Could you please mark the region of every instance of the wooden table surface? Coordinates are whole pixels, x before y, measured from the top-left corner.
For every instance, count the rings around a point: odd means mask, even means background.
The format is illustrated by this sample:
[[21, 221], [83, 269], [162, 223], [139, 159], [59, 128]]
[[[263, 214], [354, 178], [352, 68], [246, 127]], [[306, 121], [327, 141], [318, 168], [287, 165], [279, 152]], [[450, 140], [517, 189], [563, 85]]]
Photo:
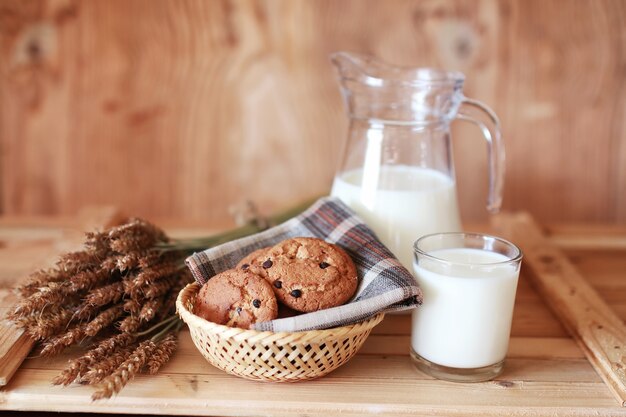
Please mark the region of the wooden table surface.
[[[93, 403], [89, 400], [92, 388], [78, 385], [65, 388], [53, 386], [49, 383], [75, 351], [53, 359], [32, 358], [25, 361], [7, 386], [0, 391], [0, 410], [197, 415], [365, 415], [577, 415], [626, 415], [626, 408], [621, 407], [580, 349], [526, 278], [526, 272], [522, 270], [516, 301], [510, 345], [504, 372], [494, 381], [472, 384], [451, 383], [436, 380], [416, 370], [409, 360], [410, 315], [388, 315], [367, 340], [363, 348], [349, 363], [322, 379], [298, 384], [272, 384], [253, 382], [230, 376], [208, 364], [195, 349], [187, 331], [182, 332], [179, 351], [157, 376], [140, 376], [129, 384], [116, 398]], [[626, 227], [578, 225], [553, 225], [545, 229], [547, 236], [562, 250], [622, 321], [626, 321]], [[73, 249], [81, 242], [81, 231], [94, 226], [89, 216], [74, 218], [0, 218], [0, 282], [5, 300], [10, 300], [10, 289], [15, 281], [34, 269], [52, 261], [58, 253]], [[207, 235], [210, 229], [173, 221], [161, 221], [168, 232], [177, 237]], [[470, 225], [467, 230], [492, 231], [487, 225]]]

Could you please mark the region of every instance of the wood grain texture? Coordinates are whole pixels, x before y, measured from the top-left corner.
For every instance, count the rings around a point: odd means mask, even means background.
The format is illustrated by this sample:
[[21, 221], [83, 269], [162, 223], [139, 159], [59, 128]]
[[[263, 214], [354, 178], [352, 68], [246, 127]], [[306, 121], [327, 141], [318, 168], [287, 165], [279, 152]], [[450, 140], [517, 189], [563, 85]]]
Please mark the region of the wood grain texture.
[[[584, 0], [572, 2], [553, 0], [455, 0], [393, 1], [233, 0], [214, 1], [120, 0], [83, 2], [72, 0], [4, 0], [0, 1], [0, 210], [6, 214], [73, 214], [87, 204], [115, 204], [136, 215], [188, 218], [220, 223], [229, 220], [229, 206], [251, 199], [268, 212], [329, 189], [346, 133], [347, 122], [328, 54], [339, 49], [370, 53], [398, 65], [428, 65], [463, 71], [467, 75], [466, 94], [490, 104], [501, 117], [508, 155], [504, 205], [508, 209], [525, 209], [540, 220], [626, 222], [626, 4], [619, 0]], [[454, 129], [460, 199], [464, 220], [485, 219], [484, 202], [487, 181], [484, 145], [475, 128], [457, 124]]]
[[[12, 268], [2, 268], [0, 275], [0, 387], [6, 385], [33, 347], [35, 342], [20, 328], [10, 321], [4, 318], [12, 306], [18, 301], [18, 297], [9, 289], [19, 283], [27, 279], [28, 275], [36, 269], [52, 267], [61, 253], [69, 251], [72, 246], [75, 250], [83, 245], [82, 233], [78, 232], [78, 236], [68, 236], [61, 241], [56, 241], [54, 246], [50, 247], [51, 241], [46, 239], [46, 232], [18, 229], [9, 240], [13, 244], [6, 244], [0, 240], [0, 259]], [[92, 230], [98, 228], [110, 227], [120, 223], [123, 216], [120, 211], [112, 207], [100, 208], [91, 207], [81, 211], [74, 223], [81, 230]], [[0, 239], [7, 237], [0, 233]], [[1, 230], [6, 231], [6, 226]]]
[[9, 309], [17, 300], [9, 290], [3, 289], [0, 292], [0, 387], [6, 385], [22, 363], [34, 345], [34, 341], [27, 335], [23, 329], [18, 328], [15, 324], [4, 318]]
[[[37, 398], [44, 389], [46, 402], [30, 402], [21, 408], [33, 411], [46, 411], [53, 403], [55, 409], [72, 412], [149, 413], [175, 415], [255, 416], [260, 414], [280, 416], [321, 416], [337, 413], [344, 415], [373, 415], [390, 416], [407, 415], [436, 416], [539, 416], [548, 415], [571, 416], [623, 416], [622, 410], [610, 405], [611, 400], [601, 382], [561, 382], [533, 380], [510, 384], [506, 381], [497, 381], [466, 387], [439, 381], [417, 378], [407, 357], [399, 361], [379, 359], [383, 363], [360, 363], [356, 360], [330, 376], [318, 381], [308, 383], [257, 387], [250, 382], [226, 375], [207, 365], [196, 363], [204, 373], [202, 377], [186, 374], [164, 372], [152, 377], [140, 376], [127, 387], [122, 395], [110, 400], [92, 403], [89, 396], [92, 390], [82, 385], [71, 389], [50, 386], [49, 381], [59, 370], [22, 369], [4, 392], [0, 392], [0, 409], [10, 409], [11, 404], [20, 403], [20, 398]], [[408, 372], [404, 378], [395, 378], [397, 369], [404, 369]], [[551, 364], [535, 363], [534, 369], [540, 370]], [[172, 365], [185, 360], [185, 357], [176, 357]], [[246, 402], [241, 399], [241, 391], [246, 392]], [[593, 370], [587, 370], [586, 374], [593, 378]], [[324, 393], [323, 400], [317, 396]]]
[[590, 362], [612, 391], [621, 406], [626, 407], [626, 326], [623, 321], [585, 278], [572, 264], [562, 252], [544, 236], [541, 229], [527, 213], [512, 214], [499, 214], [494, 220], [494, 224], [501, 234], [516, 242], [524, 252], [525, 276], [529, 278], [548, 306], [553, 310], [572, 336], [578, 343]]
[[[523, 269], [516, 298], [511, 339], [504, 372], [494, 381], [476, 384], [456, 384], [436, 380], [414, 369], [407, 354], [410, 337], [410, 317], [406, 315], [390, 315], [375, 329], [361, 350], [349, 363], [322, 379], [301, 384], [263, 384], [232, 377], [209, 365], [196, 350], [186, 329], [181, 335], [180, 347], [172, 361], [155, 377], [140, 375], [117, 396], [107, 401], [91, 402], [92, 387], [76, 385], [65, 388], [51, 386], [50, 381], [78, 351], [74, 348], [58, 357], [27, 359], [7, 386], [0, 391], [0, 410], [15, 410], [186, 415], [258, 415], [295, 416], [357, 415], [522, 416], [558, 415], [563, 416], [624, 416], [626, 412], [620, 407], [574, 340], [569, 336], [529, 281], [527, 271]], [[74, 249], [83, 231], [108, 218], [116, 219], [115, 210], [87, 210], [77, 218], [16, 218], [0, 217], [0, 286], [9, 287], [14, 280], [61, 251]], [[622, 271], [626, 268], [624, 249], [589, 246], [604, 236], [615, 236], [623, 232], [618, 228], [580, 226], [576, 227], [548, 227], [551, 242], [557, 242], [571, 253], [572, 260], [603, 298], [625, 289]], [[169, 233], [180, 237], [211, 233], [206, 229], [201, 229], [196, 221], [184, 222], [169, 219], [161, 221]], [[622, 311], [622, 320], [626, 319], [626, 298], [615, 297], [610, 306]], [[472, 224], [472, 230], [495, 232], [493, 227]], [[584, 246], [568, 243], [580, 241], [580, 236], [591, 237]]]

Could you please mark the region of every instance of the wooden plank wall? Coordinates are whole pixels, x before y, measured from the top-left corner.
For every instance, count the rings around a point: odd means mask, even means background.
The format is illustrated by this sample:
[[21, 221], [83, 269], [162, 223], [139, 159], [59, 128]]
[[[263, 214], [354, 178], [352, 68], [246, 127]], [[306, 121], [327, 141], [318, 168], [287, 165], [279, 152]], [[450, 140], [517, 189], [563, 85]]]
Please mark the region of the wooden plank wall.
[[[626, 2], [619, 0], [425, 0], [415, 1], [341, 0], [193, 1], [181, 0], [0, 0], [0, 212], [4, 214], [73, 214], [86, 204], [117, 204], [130, 213], [152, 217], [174, 216], [219, 223], [229, 219], [228, 207], [251, 198], [265, 210], [273, 210], [312, 195], [328, 192], [348, 125], [335, 77], [327, 57], [332, 51], [347, 50], [371, 53], [395, 64], [445, 67], [467, 73], [466, 94], [490, 104], [501, 117], [508, 154], [505, 209], [526, 209], [541, 221], [626, 222]], [[454, 131], [461, 204], [464, 220], [482, 220], [486, 183], [485, 148], [475, 128], [458, 126]]]

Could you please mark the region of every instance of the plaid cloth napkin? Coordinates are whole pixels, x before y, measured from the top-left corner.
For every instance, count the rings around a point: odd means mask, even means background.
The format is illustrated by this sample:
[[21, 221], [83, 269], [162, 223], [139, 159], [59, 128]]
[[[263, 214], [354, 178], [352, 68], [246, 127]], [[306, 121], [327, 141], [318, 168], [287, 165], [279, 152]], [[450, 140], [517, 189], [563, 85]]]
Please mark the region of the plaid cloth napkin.
[[404, 310], [416, 307], [422, 300], [422, 293], [412, 275], [377, 238], [374, 234], [354, 212], [337, 198], [325, 197], [320, 199], [302, 214], [268, 230], [214, 247], [188, 257], [186, 263], [198, 283], [203, 284], [214, 275], [235, 266], [241, 258], [254, 250], [273, 245], [283, 240], [294, 237], [316, 237], [338, 245], [350, 255], [357, 268], [359, 284], [355, 295], [344, 305], [301, 315], [255, 324], [255, 329], [265, 331], [299, 331], [337, 327], [361, 321], [378, 313]]

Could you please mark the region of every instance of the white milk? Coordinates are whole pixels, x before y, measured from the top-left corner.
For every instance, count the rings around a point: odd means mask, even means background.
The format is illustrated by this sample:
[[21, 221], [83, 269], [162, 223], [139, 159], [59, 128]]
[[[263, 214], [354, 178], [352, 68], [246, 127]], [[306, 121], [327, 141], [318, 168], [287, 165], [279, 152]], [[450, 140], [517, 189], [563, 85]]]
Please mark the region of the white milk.
[[423, 293], [423, 305], [412, 313], [412, 349], [425, 359], [437, 364], [457, 368], [476, 368], [494, 364], [504, 360], [507, 351], [519, 270], [516, 266], [508, 264], [485, 265], [510, 260], [506, 256], [496, 253], [483, 250], [461, 248], [463, 249], [445, 249], [429, 252], [431, 256], [454, 262], [479, 264], [483, 265], [448, 265], [421, 257], [420, 265], [414, 264], [414, 269]]
[[360, 216], [382, 241], [398, 258], [407, 269], [411, 270], [413, 262], [413, 243], [423, 235], [438, 232], [462, 231], [458, 210], [455, 183], [448, 177], [436, 170], [399, 165], [377, 167], [381, 171], [371, 172], [364, 176], [362, 169], [349, 171], [334, 180], [331, 195], [338, 197], [353, 209]]

